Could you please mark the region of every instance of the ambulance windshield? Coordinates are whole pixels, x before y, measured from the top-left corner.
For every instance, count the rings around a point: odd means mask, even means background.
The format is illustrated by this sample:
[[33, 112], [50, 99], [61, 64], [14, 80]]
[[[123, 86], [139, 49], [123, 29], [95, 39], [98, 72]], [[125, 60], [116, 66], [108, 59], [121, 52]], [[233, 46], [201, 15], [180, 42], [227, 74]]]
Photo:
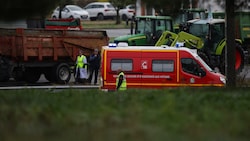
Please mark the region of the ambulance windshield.
[[205, 66], [205, 69], [211, 72], [214, 71], [200, 58], [197, 54], [196, 58], [199, 62], [200, 60], [200, 62], [203, 66], [204, 68]]

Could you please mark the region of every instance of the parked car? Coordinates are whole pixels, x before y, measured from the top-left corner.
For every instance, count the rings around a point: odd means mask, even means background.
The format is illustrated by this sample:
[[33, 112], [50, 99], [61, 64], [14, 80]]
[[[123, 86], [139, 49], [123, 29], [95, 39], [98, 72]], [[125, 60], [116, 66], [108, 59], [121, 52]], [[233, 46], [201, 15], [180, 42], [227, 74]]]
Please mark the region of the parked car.
[[124, 21], [132, 19], [132, 17], [135, 13], [135, 5], [133, 4], [129, 4], [131, 5], [128, 5], [123, 8], [119, 10], [119, 14], [122, 20], [124, 20]]
[[114, 19], [116, 16], [116, 11], [112, 4], [108, 2], [93, 2], [88, 4], [82, 9], [86, 9], [84, 10], [88, 11], [90, 18], [90, 20], [99, 20], [110, 19]]
[[[61, 18], [72, 18], [85, 20], [89, 19], [89, 13], [87, 11], [76, 5], [66, 5], [62, 10], [61, 16], [63, 17]], [[57, 19], [59, 18], [59, 5], [53, 12], [51, 16], [52, 18]]]

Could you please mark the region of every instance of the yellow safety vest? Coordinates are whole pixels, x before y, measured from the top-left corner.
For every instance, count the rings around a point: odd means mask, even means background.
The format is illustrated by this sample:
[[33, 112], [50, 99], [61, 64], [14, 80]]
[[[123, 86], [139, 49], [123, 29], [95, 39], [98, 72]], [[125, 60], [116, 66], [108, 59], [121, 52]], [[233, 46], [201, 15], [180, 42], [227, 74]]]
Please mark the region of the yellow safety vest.
[[127, 89], [127, 85], [125, 76], [123, 72], [120, 72], [118, 75], [117, 79], [116, 77], [116, 88], [118, 86], [119, 78], [122, 74], [123, 76], [123, 80], [121, 85], [118, 90], [126, 90]]
[[84, 55], [80, 55], [82, 56], [78, 56], [77, 59], [77, 68], [83, 68], [84, 64], [83, 60], [86, 58]]

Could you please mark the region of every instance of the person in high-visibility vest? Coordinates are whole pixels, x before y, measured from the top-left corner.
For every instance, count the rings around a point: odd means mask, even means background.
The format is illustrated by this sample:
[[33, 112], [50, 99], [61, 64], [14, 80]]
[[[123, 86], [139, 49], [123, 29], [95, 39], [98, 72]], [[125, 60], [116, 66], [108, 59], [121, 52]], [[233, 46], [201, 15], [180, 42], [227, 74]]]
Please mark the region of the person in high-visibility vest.
[[126, 78], [124, 72], [120, 69], [118, 69], [117, 73], [118, 75], [116, 79], [116, 90], [126, 90], [127, 89], [127, 85]]
[[76, 84], [78, 82], [84, 82], [87, 78], [87, 60], [85, 55], [83, 55], [83, 51], [81, 50], [80, 50], [76, 60], [76, 71], [75, 80]]

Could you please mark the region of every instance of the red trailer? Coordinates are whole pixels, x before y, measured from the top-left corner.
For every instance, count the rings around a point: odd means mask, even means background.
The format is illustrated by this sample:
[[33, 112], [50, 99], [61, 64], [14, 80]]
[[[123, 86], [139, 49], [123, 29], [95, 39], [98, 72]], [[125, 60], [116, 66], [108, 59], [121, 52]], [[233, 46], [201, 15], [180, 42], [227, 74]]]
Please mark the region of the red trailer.
[[67, 18], [69, 19], [46, 19], [45, 22], [45, 29], [51, 30], [55, 30], [59, 29], [64, 30], [80, 30], [84, 29], [82, 27], [81, 20], [79, 19]]
[[101, 47], [108, 44], [109, 39], [107, 35], [106, 31], [94, 30], [81, 30], [77, 31], [69, 30], [57, 30], [35, 29], [6, 29], [2, 28], [0, 31], [0, 81], [8, 81], [11, 76], [16, 80], [20, 80], [30, 82], [35, 82], [39, 79], [41, 74], [44, 74], [46, 79], [52, 82], [63, 83], [67, 83], [70, 79], [72, 66], [74, 66], [76, 56], [78, 55], [79, 49], [83, 50], [86, 56], [90, 55], [93, 49], [97, 48], [101, 51]]

